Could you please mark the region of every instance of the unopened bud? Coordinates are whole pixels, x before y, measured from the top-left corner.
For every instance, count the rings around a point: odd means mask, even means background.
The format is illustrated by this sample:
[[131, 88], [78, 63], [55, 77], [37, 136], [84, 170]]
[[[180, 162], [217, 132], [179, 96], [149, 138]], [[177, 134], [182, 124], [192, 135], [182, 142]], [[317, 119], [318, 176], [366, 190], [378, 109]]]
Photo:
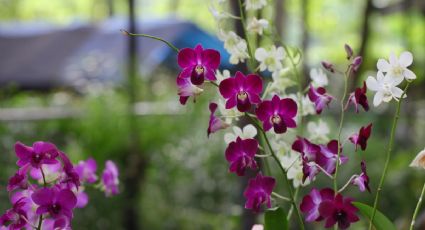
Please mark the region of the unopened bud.
[[353, 61], [352, 63], [352, 67], [354, 72], [357, 72], [359, 68], [362, 63], [362, 57], [360, 56], [356, 56]]
[[324, 68], [332, 73], [336, 72], [335, 71], [333, 64], [327, 61], [322, 61], [321, 63]]
[[347, 56], [347, 58], [348, 60], [352, 58], [353, 54], [353, 51], [351, 47], [347, 44], [344, 45], [344, 46]]

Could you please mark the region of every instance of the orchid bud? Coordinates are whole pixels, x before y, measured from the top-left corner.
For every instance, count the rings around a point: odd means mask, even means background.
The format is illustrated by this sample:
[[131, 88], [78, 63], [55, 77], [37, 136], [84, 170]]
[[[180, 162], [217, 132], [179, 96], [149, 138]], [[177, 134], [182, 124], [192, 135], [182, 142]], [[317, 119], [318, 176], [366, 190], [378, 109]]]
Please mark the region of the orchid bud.
[[336, 72], [335, 71], [333, 64], [327, 61], [322, 61], [321, 63], [324, 68], [332, 73]]
[[347, 60], [351, 59], [353, 55], [353, 51], [351, 47], [347, 44], [344, 45], [344, 46], [347, 56]]
[[352, 67], [354, 72], [357, 72], [362, 62], [362, 57], [360, 56], [356, 56], [353, 61], [352, 63]]

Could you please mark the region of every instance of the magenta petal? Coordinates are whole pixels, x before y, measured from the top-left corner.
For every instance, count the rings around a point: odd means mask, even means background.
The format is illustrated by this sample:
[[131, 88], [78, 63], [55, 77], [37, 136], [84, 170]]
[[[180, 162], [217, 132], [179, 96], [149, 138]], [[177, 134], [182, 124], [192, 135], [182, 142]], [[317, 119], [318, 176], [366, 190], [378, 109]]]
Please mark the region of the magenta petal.
[[48, 188], [41, 188], [33, 193], [31, 196], [32, 199], [34, 203], [35, 203], [38, 205], [43, 206], [51, 204], [54, 201], [52, 200], [55, 196], [55, 194], [53, 190]]
[[225, 108], [228, 109], [234, 108], [237, 104], [237, 100], [236, 97], [232, 97], [230, 98], [226, 101]]
[[215, 74], [214, 70], [213, 70], [209, 68], [205, 70], [205, 78], [210, 81], [214, 81], [217, 80]]
[[235, 87], [235, 79], [233, 78], [228, 78], [220, 82], [219, 89], [220, 93], [223, 97], [227, 99], [228, 98], [235, 97], [235, 95], [237, 92], [236, 93], [234, 89]]
[[64, 207], [68, 209], [73, 209], [77, 203], [77, 199], [73, 192], [71, 190], [65, 189], [63, 190], [61, 190], [58, 195], [58, 203], [59, 203]]
[[181, 78], [189, 78], [191, 76], [193, 69], [192, 67], [186, 67], [188, 68], [184, 68], [179, 74], [178, 79]]
[[35, 142], [33, 145], [34, 152], [39, 153], [44, 153], [57, 154], [57, 149], [55, 145], [51, 143], [38, 141], [39, 142]]
[[235, 80], [235, 86], [238, 88], [234, 91], [238, 91], [242, 89], [246, 89], [244, 87], [246, 78], [244, 74], [243, 74], [239, 71], [237, 71], [234, 78]]
[[291, 117], [291, 118], [296, 116], [297, 112], [297, 105], [295, 101], [289, 98], [285, 98], [287, 99], [282, 99], [279, 104], [280, 105], [280, 109], [281, 113], [285, 114], [286, 116]]
[[77, 202], [76, 207], [79, 208], [84, 208], [88, 203], [89, 199], [88, 195], [84, 192], [79, 192], [77, 195]]
[[179, 51], [177, 59], [178, 63], [178, 65], [182, 68], [190, 67], [191, 66], [196, 65], [196, 55], [195, 50], [194, 50], [190, 48], [184, 48]]
[[261, 78], [257, 75], [253, 74], [248, 74], [250, 75], [247, 75], [244, 83], [244, 87], [246, 91], [251, 92], [255, 94], [259, 94], [263, 91], [262, 90], [263, 87]]
[[216, 69], [219, 67], [220, 63], [220, 54], [218, 51], [211, 49], [205, 49], [204, 51], [203, 49], [201, 56], [202, 62], [204, 66], [208, 67], [208, 69]]
[[49, 207], [47, 206], [39, 206], [36, 210], [36, 214], [39, 215], [49, 212]]

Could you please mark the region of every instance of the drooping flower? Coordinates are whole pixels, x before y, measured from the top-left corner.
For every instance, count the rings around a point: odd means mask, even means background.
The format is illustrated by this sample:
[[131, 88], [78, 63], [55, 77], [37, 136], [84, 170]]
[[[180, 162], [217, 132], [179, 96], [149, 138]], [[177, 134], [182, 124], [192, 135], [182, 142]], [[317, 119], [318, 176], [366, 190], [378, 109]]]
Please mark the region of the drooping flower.
[[352, 203], [353, 200], [350, 198], [344, 198], [341, 194], [337, 194], [332, 200], [326, 200], [322, 201], [319, 207], [319, 212], [321, 216], [325, 219], [325, 228], [329, 228], [337, 224], [340, 229], [347, 229], [351, 223], [357, 222], [359, 219], [356, 213], [358, 210]]
[[39, 206], [36, 211], [36, 215], [41, 215], [45, 213], [49, 213], [52, 218], [59, 221], [63, 221], [61, 219], [65, 217], [70, 221], [73, 217], [73, 210], [77, 203], [77, 198], [71, 190], [67, 189], [61, 189], [57, 187], [53, 187], [51, 188], [42, 188], [34, 192], [31, 197], [34, 202]]
[[324, 68], [330, 72], [333, 73], [335, 72], [334, 65], [331, 63], [327, 61], [322, 61], [321, 63]]
[[334, 174], [338, 157], [338, 151], [341, 151], [339, 158], [339, 163], [340, 165], [345, 163], [348, 161], [348, 157], [342, 155], [342, 149], [341, 145], [338, 149], [338, 141], [336, 140], [330, 140], [327, 145], [319, 145], [320, 147], [320, 154], [317, 155], [316, 163], [320, 165], [326, 172], [330, 174]]
[[19, 159], [17, 162], [18, 166], [22, 167], [28, 164], [35, 168], [40, 168], [42, 164], [54, 164], [58, 162], [55, 158], [58, 156], [58, 150], [55, 145], [51, 144], [52, 143], [38, 141], [34, 143], [32, 147], [26, 146], [18, 141], [15, 145], [15, 152]]
[[300, 210], [306, 215], [305, 219], [307, 222], [320, 221], [324, 218], [320, 215], [319, 208], [321, 203], [326, 200], [333, 200], [334, 196], [334, 192], [332, 189], [328, 188], [321, 189], [320, 191], [315, 188], [313, 188], [310, 192], [310, 193], [305, 196], [304, 197], [300, 205]]
[[177, 78], [176, 81], [178, 88], [178, 95], [180, 96], [179, 100], [182, 105], [185, 105], [189, 97], [192, 96], [195, 102], [196, 100], [196, 96], [200, 95], [203, 91], [203, 89], [191, 83], [190, 79], [188, 78]]
[[247, 28], [246, 28], [248, 32], [257, 34], [262, 35], [264, 29], [268, 28], [269, 24], [269, 22], [265, 19], [259, 19], [259, 21], [256, 17], [252, 17], [248, 22]]
[[413, 54], [407, 51], [401, 53], [401, 54], [397, 59], [397, 56], [393, 53], [390, 54], [389, 59], [389, 63], [387, 60], [383, 59], [379, 59], [377, 63], [377, 67], [379, 71], [386, 73], [390, 78], [394, 78], [401, 82], [403, 79], [410, 80], [416, 79], [416, 74], [407, 68], [411, 65], [413, 61]]
[[246, 10], [258, 10], [262, 8], [267, 5], [267, 1], [265, 0], [248, 0], [244, 2], [246, 3], [245, 4]]
[[272, 100], [266, 100], [260, 103], [260, 104], [256, 110], [256, 114], [259, 120], [261, 120], [263, 124], [263, 129], [266, 131], [270, 130], [273, 127], [275, 133], [285, 133], [287, 130], [287, 128], [296, 128], [296, 123], [294, 119], [297, 113], [297, 105], [295, 101], [289, 98], [280, 99], [278, 95], [274, 95]]
[[425, 169], [425, 148], [424, 150], [420, 151], [415, 158], [411, 163], [409, 166], [411, 167], [415, 167], [423, 169]]
[[358, 105], [359, 106], [360, 104], [366, 112], [367, 111], [369, 110], [369, 106], [368, 101], [366, 94], [367, 90], [366, 82], [364, 80], [363, 85], [363, 87], [361, 88], [356, 88], [354, 92], [350, 94], [346, 108], [349, 104], [353, 104], [355, 106], [355, 110], [357, 114], [359, 111]]
[[192, 84], [197, 85], [201, 85], [205, 79], [212, 81], [216, 81], [215, 72], [218, 68], [220, 64], [220, 54], [217, 50], [211, 49], [203, 49], [202, 45], [197, 45], [194, 49], [190, 48], [185, 48], [180, 50], [177, 58], [178, 64], [182, 69], [179, 75], [179, 78], [190, 78]]
[[217, 109], [218, 105], [215, 103], [210, 103], [209, 105], [209, 109], [211, 113], [210, 116], [209, 125], [207, 131], [207, 135], [209, 136], [210, 134], [215, 132], [221, 129], [224, 129], [230, 126], [222, 120], [214, 115], [214, 114]]
[[316, 90], [310, 83], [310, 86], [308, 94], [310, 101], [314, 103], [316, 110], [317, 114], [321, 114], [321, 113], [325, 106], [329, 105], [329, 104], [333, 98], [333, 97], [326, 93], [326, 89], [322, 87], [318, 87]]
[[28, 178], [27, 174], [29, 167], [29, 165], [26, 165], [18, 170], [15, 174], [15, 175], [10, 178], [9, 179], [7, 187], [7, 191], [10, 192], [16, 189], [26, 189], [28, 186]]
[[277, 70], [282, 69], [282, 61], [285, 57], [285, 52], [283, 48], [284, 47], [278, 47], [277, 49], [275, 45], [271, 46], [269, 50], [267, 50], [263, 48], [258, 48], [255, 52], [255, 56], [256, 60], [260, 63], [259, 70], [264, 72], [267, 68], [268, 71], [273, 72]]
[[230, 109], [236, 106], [240, 112], [245, 112], [250, 109], [252, 104], [257, 104], [261, 102], [260, 94], [262, 91], [262, 83], [261, 79], [258, 75], [250, 74], [246, 76], [238, 71], [234, 77], [229, 78], [222, 81], [219, 86], [219, 90], [222, 96], [227, 99], [226, 104], [226, 109]]
[[353, 60], [351, 66], [352, 64], [352, 70], [355, 74], [357, 72], [361, 65], [363, 61], [362, 57], [360, 56], [356, 56]]
[[310, 77], [312, 80], [312, 85], [315, 87], [323, 87], [328, 85], [328, 79], [326, 73], [324, 73], [322, 69], [316, 68], [312, 68], [310, 71]]
[[85, 161], [81, 161], [75, 166], [75, 170], [77, 173], [81, 182], [87, 183], [91, 184], [96, 182], [98, 179], [97, 175], [96, 174], [97, 166], [96, 161], [92, 158], [90, 158]]
[[279, 160], [282, 165], [282, 166], [287, 172], [288, 179], [292, 180], [294, 188], [298, 188], [300, 186], [304, 186], [309, 184], [311, 180], [307, 180], [303, 182], [304, 176], [301, 155], [297, 153], [294, 151], [289, 151], [289, 154], [287, 154], [279, 158]]
[[310, 136], [308, 137], [313, 141], [315, 141], [319, 143], [326, 142], [329, 140], [328, 135], [330, 132], [329, 128], [327, 124], [327, 123], [320, 119], [316, 122], [313, 122], [311, 121], [307, 123], [307, 129]]
[[246, 168], [257, 169], [257, 164], [254, 158], [256, 153], [258, 149], [258, 141], [254, 139], [246, 139], [242, 140], [239, 136], [235, 141], [230, 143], [226, 149], [225, 154], [226, 159], [230, 164], [229, 171], [234, 172], [239, 176], [243, 176], [245, 172]]
[[349, 139], [355, 146], [357, 152], [357, 147], [360, 146], [363, 151], [365, 150], [367, 146], [367, 142], [371, 134], [372, 128], [372, 124], [371, 122], [368, 126], [360, 128], [359, 133], [356, 133], [349, 137]]
[[352, 184], [356, 185], [358, 186], [360, 191], [363, 192], [367, 189], [370, 193], [369, 181], [370, 181], [366, 171], [366, 165], [364, 161], [362, 161], [361, 164], [361, 169], [362, 173], [359, 175], [355, 176], [353, 180], [352, 179]]
[[383, 101], [388, 103], [389, 102], [393, 99], [397, 101], [400, 99], [403, 94], [403, 91], [399, 88], [395, 86], [399, 85], [402, 82], [403, 78], [394, 78], [389, 75], [384, 75], [382, 71], [381, 73], [380, 70], [377, 74], [377, 79], [373, 78], [375, 77], [369, 76], [366, 81], [367, 87], [368, 88], [373, 91], [377, 91], [374, 97], [373, 103], [375, 107], [379, 106], [382, 102]]
[[315, 161], [318, 153], [320, 152], [320, 148], [318, 145], [311, 143], [308, 139], [300, 137], [296, 137], [298, 138], [293, 142], [292, 147], [293, 150], [300, 153], [304, 159], [305, 157], [307, 161]]
[[59, 151], [59, 157], [61, 158], [63, 165], [63, 174], [60, 181], [61, 183], [66, 185], [68, 189], [73, 189], [74, 185], [77, 190], [81, 183], [79, 175], [75, 169], [73, 165], [65, 153]]
[[268, 208], [271, 208], [271, 202], [270, 197], [274, 187], [276, 183], [275, 179], [272, 177], [264, 176], [259, 172], [256, 177], [249, 180], [248, 185], [244, 192], [244, 195], [247, 200], [245, 204], [245, 209], [251, 209], [255, 212], [259, 212], [261, 204], [266, 204]]
[[119, 181], [119, 177], [118, 179], [119, 173], [118, 168], [114, 162], [110, 160], [107, 160], [105, 164], [105, 168], [102, 174], [102, 181], [103, 188], [105, 191], [106, 196], [110, 196], [117, 195], [119, 192], [119, 187], [118, 189]]
[[305, 182], [307, 178], [311, 181], [313, 181], [315, 177], [320, 171], [320, 170], [317, 163], [314, 161], [309, 161], [306, 157], [302, 157], [302, 171], [303, 175], [302, 178], [302, 183], [304, 183]]
[[257, 134], [257, 130], [252, 124], [248, 124], [242, 129], [237, 126], [233, 126], [233, 133], [226, 133], [224, 136], [225, 143], [228, 144], [232, 142], [236, 141], [237, 137], [239, 137], [243, 140], [246, 139], [250, 139], [254, 138]]
[[27, 221], [27, 213], [25, 209], [24, 210], [25, 203], [25, 199], [21, 199], [14, 203], [12, 208], [8, 210], [1, 216], [0, 217], [0, 227], [2, 226], [6, 226], [7, 228], [6, 229], [12, 230], [16, 230], [23, 229], [28, 224]]

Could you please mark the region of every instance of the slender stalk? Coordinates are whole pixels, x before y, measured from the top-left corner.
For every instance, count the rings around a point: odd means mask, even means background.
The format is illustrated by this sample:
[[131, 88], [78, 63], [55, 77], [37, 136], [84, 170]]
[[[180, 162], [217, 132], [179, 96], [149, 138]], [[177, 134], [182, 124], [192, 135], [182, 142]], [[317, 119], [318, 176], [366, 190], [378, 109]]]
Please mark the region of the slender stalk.
[[351, 183], [353, 179], [357, 176], [359, 175], [354, 175], [351, 177], [350, 178], [342, 188], [338, 190], [338, 193], [340, 193], [344, 191]]
[[290, 199], [275, 192], [272, 192], [272, 195], [282, 200], [288, 201], [292, 201]]
[[149, 38], [160, 41], [164, 43], [171, 48], [177, 53], [179, 52], [179, 49], [169, 42], [159, 37], [154, 36], [146, 34], [137, 34], [131, 33], [125, 30], [121, 29], [120, 31], [125, 35], [134, 36], [139, 36]]
[[[290, 220], [291, 217], [294, 209], [294, 206], [291, 206], [287, 216], [287, 220]], [[294, 194], [294, 199], [296, 202], [300, 188], [300, 186], [296, 188]]]
[[415, 209], [413, 215], [410, 227], [410, 230], [413, 230], [413, 228], [415, 224], [415, 220], [418, 213], [421, 205], [422, 203], [423, 196], [425, 192], [425, 182], [424, 184], [419, 198]]
[[263, 128], [260, 126], [255, 118], [250, 116], [246, 112], [247, 117], [249, 117], [258, 129], [262, 135], [270, 152], [271, 155], [276, 162], [280, 169], [283, 175], [288, 188], [289, 198], [292, 205], [297, 215], [300, 226], [300, 229], [304, 230], [304, 225], [302, 217], [298, 208], [295, 202], [294, 195], [293, 190], [292, 192], [292, 187], [289, 180], [287, 176], [287, 172], [286, 171], [281, 164], [277, 156], [274, 152], [272, 147], [269, 141]]
[[346, 73], [349, 73], [351, 71], [349, 67], [345, 73], [344, 78], [344, 91], [340, 102], [341, 110], [340, 117], [340, 121], [338, 131], [338, 153], [336, 162], [336, 166], [335, 170], [333, 186], [334, 186], [334, 191], [338, 191], [337, 177], [338, 173], [339, 166], [340, 162], [340, 157], [342, 150], [341, 145], [340, 147], [341, 141], [341, 136], [344, 119], [345, 111], [344, 106], [344, 102], [346, 98], [348, 87], [348, 80], [349, 74]]
[[383, 171], [380, 180], [376, 193], [374, 203], [373, 211], [372, 215], [370, 219], [369, 228], [367, 229], [371, 230], [372, 228], [374, 218], [376, 214], [377, 207], [379, 200], [380, 193], [382, 189], [388, 168], [389, 162], [390, 162], [393, 145], [395, 134], [395, 132], [397, 128], [398, 121], [400, 116], [401, 104], [403, 98], [406, 94], [408, 88], [410, 84], [410, 82], [408, 82], [403, 92], [403, 93], [397, 103], [397, 108], [396, 112], [394, 116], [391, 130], [390, 139], [388, 144], [388, 148], [386, 154], [386, 159]]
[[[41, 166], [40, 168], [41, 174], [42, 174], [43, 182], [43, 187], [46, 188], [47, 186], [45, 175], [43, 170]], [[39, 217], [38, 225], [36, 229], [37, 230], [41, 230], [41, 228], [43, 220], [43, 216], [42, 213]]]
[[241, 21], [243, 28], [245, 36], [245, 39], [247, 43], [247, 46], [248, 52], [250, 56], [249, 61], [250, 59], [249, 69], [250, 69], [255, 72], [254, 70], [255, 68], [255, 60], [250, 43], [249, 41], [247, 28], [246, 23], [246, 18], [245, 13], [243, 9], [243, 5], [241, 0], [238, 0], [240, 13], [241, 17]]

